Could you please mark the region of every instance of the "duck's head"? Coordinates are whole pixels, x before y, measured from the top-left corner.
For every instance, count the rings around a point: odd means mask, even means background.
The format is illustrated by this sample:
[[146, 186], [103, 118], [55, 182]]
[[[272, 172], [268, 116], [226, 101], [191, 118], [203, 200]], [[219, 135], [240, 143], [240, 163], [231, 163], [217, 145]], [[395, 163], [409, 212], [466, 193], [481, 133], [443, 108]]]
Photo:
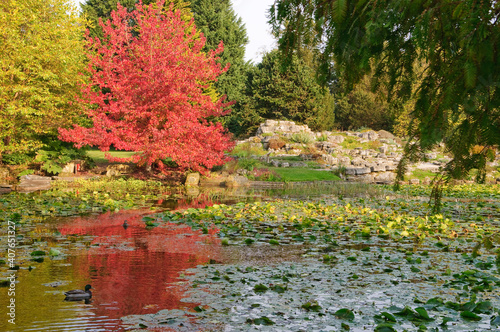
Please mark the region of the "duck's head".
[[90, 284], [87, 284], [85, 287], [85, 291], [87, 292], [88, 291], [92, 288]]

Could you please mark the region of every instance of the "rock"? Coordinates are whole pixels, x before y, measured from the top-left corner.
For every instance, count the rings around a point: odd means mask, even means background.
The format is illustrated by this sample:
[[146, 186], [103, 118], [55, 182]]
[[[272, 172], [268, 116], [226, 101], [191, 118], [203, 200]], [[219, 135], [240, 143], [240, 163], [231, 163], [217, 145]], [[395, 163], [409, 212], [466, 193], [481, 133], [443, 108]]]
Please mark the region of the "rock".
[[367, 167], [360, 167], [362, 168], [357, 168], [356, 171], [356, 175], [362, 175], [371, 173], [371, 169]]
[[386, 155], [384, 154], [388, 153], [388, 147], [385, 145], [382, 146], [378, 148], [380, 149], [378, 149], [380, 153]]
[[377, 140], [379, 136], [375, 131], [371, 130], [368, 131], [359, 133], [358, 132], [358, 137], [359, 137], [366, 140], [371, 141]]
[[186, 189], [186, 195], [190, 197], [196, 197], [200, 195], [200, 192], [199, 187], [195, 186], [187, 186]]
[[387, 131], [383, 130], [379, 130], [377, 133], [379, 137], [379, 138], [386, 139], [390, 139], [392, 140], [396, 137], [393, 134]]
[[229, 188], [234, 187], [248, 186], [250, 183], [248, 179], [246, 177], [238, 175], [229, 175], [224, 182], [224, 186]]
[[290, 167], [290, 164], [287, 162], [283, 162], [281, 165], [281, 167], [288, 168], [286, 167]]
[[185, 183], [185, 186], [198, 186], [198, 185], [200, 181], [200, 174], [196, 172], [197, 173], [191, 173], [187, 175]]
[[345, 172], [346, 175], [356, 175], [356, 168], [352, 167], [346, 167]]
[[211, 173], [208, 177], [205, 177], [201, 178], [199, 184], [202, 186], [222, 186], [226, 180], [228, 176], [228, 175], [223, 176], [215, 173]]
[[334, 136], [329, 136], [328, 139], [329, 142], [339, 144], [343, 143], [345, 139], [343, 136], [339, 135], [332, 135]]
[[17, 191], [22, 192], [31, 192], [41, 190], [46, 190], [50, 189], [52, 178], [50, 177], [34, 175], [25, 175], [21, 176], [19, 185], [17, 187]]
[[131, 171], [131, 167], [129, 165], [125, 164], [110, 164], [112, 165], [108, 165], [106, 171], [106, 176], [110, 177], [115, 176], [119, 176], [130, 172]]
[[418, 179], [410, 179], [409, 182], [409, 184], [413, 185], [417, 185], [420, 184], [420, 180]]
[[0, 194], [8, 193], [12, 191], [12, 185], [6, 184], [0, 184]]
[[337, 165], [338, 163], [338, 158], [336, 158], [331, 155], [323, 155], [322, 157], [325, 162], [330, 165]]
[[370, 168], [372, 172], [385, 172], [386, 170], [386, 165], [374, 165], [376, 166], [371, 166]]
[[362, 158], [356, 157], [352, 159], [351, 164], [354, 166], [364, 166], [365, 162]]
[[257, 130], [256, 135], [268, 134], [273, 133], [279, 133], [287, 135], [285, 134], [290, 134], [302, 132], [306, 132], [310, 133], [312, 132], [307, 125], [297, 125], [292, 121], [267, 120], [262, 124], [261, 124]]
[[374, 177], [374, 182], [380, 184], [390, 184], [394, 182], [396, 175], [395, 173], [391, 172], [383, 172], [379, 173], [376, 173]]
[[393, 164], [387, 164], [386, 166], [385, 164], [386, 171], [392, 171], [396, 170], [397, 166]]
[[71, 163], [67, 163], [62, 169], [61, 173], [71, 174], [75, 173], [75, 163], [73, 162], [69, 162]]

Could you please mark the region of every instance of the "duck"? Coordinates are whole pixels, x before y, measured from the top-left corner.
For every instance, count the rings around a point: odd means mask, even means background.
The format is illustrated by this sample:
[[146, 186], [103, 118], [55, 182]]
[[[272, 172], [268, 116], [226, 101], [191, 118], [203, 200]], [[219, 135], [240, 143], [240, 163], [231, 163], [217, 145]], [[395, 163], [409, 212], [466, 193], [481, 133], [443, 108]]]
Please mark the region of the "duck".
[[66, 295], [66, 300], [75, 301], [83, 300], [87, 300], [91, 298], [93, 293], [89, 290], [92, 288], [90, 284], [85, 285], [85, 290], [71, 290], [64, 293], [65, 297]]
[[128, 224], [127, 220], [125, 220], [122, 226], [123, 226], [124, 229], [127, 229], [129, 225]]

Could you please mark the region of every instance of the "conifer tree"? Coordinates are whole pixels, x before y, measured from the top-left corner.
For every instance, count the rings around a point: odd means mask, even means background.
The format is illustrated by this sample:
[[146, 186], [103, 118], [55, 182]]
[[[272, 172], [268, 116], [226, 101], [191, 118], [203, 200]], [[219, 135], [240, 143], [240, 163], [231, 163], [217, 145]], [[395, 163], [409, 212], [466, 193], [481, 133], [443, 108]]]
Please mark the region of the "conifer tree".
[[248, 42], [246, 30], [241, 18], [238, 18], [233, 9], [229, 0], [221, 0], [217, 1], [209, 0], [194, 0], [190, 3], [197, 29], [202, 32], [206, 39], [205, 51], [215, 50], [221, 41], [224, 43], [224, 51], [220, 56], [219, 62], [224, 66], [228, 63], [231, 65], [228, 71], [220, 76], [214, 86], [219, 94], [227, 97], [226, 101], [233, 102], [232, 111], [223, 121], [226, 126], [234, 133], [241, 133], [241, 122], [242, 112], [248, 112], [248, 98], [245, 94], [248, 75], [251, 65], [244, 61], [245, 46]]

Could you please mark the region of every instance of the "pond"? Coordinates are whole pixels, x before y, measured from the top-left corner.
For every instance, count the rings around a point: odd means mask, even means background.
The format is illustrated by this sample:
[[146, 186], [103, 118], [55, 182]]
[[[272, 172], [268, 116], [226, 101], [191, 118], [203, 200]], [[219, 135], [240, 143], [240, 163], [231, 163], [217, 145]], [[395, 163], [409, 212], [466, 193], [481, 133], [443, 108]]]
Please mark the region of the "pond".
[[[16, 252], [19, 271], [8, 270], [6, 265], [0, 265], [1, 279], [15, 273], [16, 325], [9, 324], [4, 318], [0, 322], [0, 331], [115, 331], [146, 328], [159, 331], [225, 330], [337, 331], [342, 330], [412, 331], [449, 329], [454, 331], [497, 330], [500, 304], [499, 260], [494, 250], [500, 217], [499, 200], [448, 200], [442, 216], [429, 218], [425, 201], [419, 198], [389, 196], [378, 188], [373, 195], [358, 196], [355, 190], [316, 190], [304, 195], [304, 190], [263, 192], [257, 191], [220, 201], [181, 200], [156, 202], [160, 210], [126, 210], [82, 217], [48, 218], [41, 222], [25, 224], [18, 230]], [[82, 289], [87, 284], [92, 284], [93, 298], [89, 301], [65, 301], [64, 291]], [[9, 303], [8, 287], [0, 287], [0, 305], [5, 309]], [[478, 235], [492, 243], [478, 248]], [[458, 213], [459, 219], [447, 220]]]

